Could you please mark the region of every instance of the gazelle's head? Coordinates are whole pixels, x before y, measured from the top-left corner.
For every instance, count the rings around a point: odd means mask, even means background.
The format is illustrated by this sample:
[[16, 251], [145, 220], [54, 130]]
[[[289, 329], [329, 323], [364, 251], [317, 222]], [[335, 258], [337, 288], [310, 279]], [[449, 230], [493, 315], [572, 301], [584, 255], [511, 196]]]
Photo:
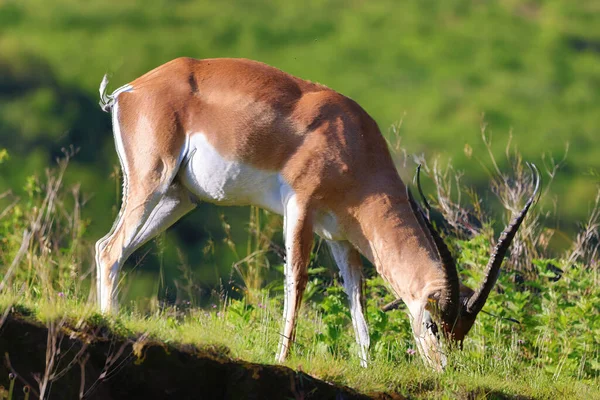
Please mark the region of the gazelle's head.
[[[455, 347], [462, 348], [462, 342], [472, 327], [479, 313], [485, 304], [487, 299], [497, 280], [503, 260], [514, 237], [526, 215], [537, 196], [540, 188], [540, 175], [535, 164], [528, 164], [533, 176], [534, 191], [523, 208], [503, 231], [487, 265], [484, 278], [478, 289], [474, 290], [462, 284], [459, 280], [455, 262], [448, 248], [408, 189], [408, 196], [411, 207], [423, 229], [437, 248], [445, 276], [445, 282], [442, 289], [428, 294], [427, 298], [413, 305], [409, 305], [414, 336], [421, 355], [429, 365], [438, 370], [444, 369], [446, 362], [447, 347]], [[396, 308], [401, 301], [397, 300], [385, 306], [384, 311]], [[421, 193], [419, 178], [420, 167], [417, 171], [417, 184]]]

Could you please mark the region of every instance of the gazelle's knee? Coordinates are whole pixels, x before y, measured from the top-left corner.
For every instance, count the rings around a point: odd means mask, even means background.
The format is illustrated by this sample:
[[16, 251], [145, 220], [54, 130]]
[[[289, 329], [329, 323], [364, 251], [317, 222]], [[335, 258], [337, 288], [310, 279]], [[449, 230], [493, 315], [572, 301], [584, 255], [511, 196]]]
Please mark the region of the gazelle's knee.
[[110, 235], [106, 235], [100, 239], [95, 243], [95, 253], [94, 255], [96, 263], [97, 269], [99, 265], [99, 263], [101, 253], [105, 250], [107, 240], [110, 238]]
[[111, 247], [108, 242], [108, 240], [101, 240], [96, 243], [96, 257], [95, 255], [97, 270], [100, 278], [103, 280], [105, 277], [107, 269], [107, 266], [111, 265], [115, 260], [115, 256], [111, 254]]

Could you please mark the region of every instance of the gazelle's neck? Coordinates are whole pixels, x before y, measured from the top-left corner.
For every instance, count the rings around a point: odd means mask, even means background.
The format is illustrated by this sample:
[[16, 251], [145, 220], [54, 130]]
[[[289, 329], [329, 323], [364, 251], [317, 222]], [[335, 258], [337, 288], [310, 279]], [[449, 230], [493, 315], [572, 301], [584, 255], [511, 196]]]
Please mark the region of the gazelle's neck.
[[363, 254], [375, 265], [378, 272], [391, 286], [398, 296], [408, 303], [421, 300], [432, 293], [446, 288], [446, 280], [441, 261], [437, 252], [412, 211], [406, 195], [394, 196], [387, 193], [381, 193], [372, 196], [359, 207], [355, 216], [357, 222], [360, 226], [361, 238], [353, 238]]

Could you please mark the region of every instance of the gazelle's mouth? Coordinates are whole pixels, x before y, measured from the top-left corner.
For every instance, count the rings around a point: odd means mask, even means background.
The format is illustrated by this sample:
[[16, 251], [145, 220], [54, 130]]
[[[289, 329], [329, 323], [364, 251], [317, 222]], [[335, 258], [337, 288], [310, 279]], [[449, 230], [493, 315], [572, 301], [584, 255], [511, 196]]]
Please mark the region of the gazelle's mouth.
[[423, 323], [424, 327], [419, 335], [415, 334], [415, 338], [420, 355], [427, 363], [430, 367], [440, 372], [445, 369], [447, 362], [447, 357], [443, 340], [440, 337], [438, 328], [436, 323], [430, 320]]

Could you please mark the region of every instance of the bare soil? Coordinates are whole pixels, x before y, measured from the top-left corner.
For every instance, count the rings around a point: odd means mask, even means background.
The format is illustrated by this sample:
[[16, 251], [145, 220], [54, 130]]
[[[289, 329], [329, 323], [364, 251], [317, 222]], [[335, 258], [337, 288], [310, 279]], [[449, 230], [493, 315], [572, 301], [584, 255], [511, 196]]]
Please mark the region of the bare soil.
[[54, 358], [53, 379], [46, 392], [46, 399], [75, 399], [79, 398], [108, 400], [115, 399], [300, 399], [403, 399], [398, 395], [379, 394], [365, 395], [347, 387], [337, 386], [283, 366], [256, 364], [233, 359], [227, 355], [227, 348], [211, 347], [200, 348], [196, 347], [161, 343], [140, 338], [124, 338], [114, 334], [104, 327], [73, 327], [62, 325], [50, 336], [48, 326], [18, 313], [10, 313], [0, 328], [0, 391], [9, 389], [9, 373], [16, 377], [13, 399], [25, 398], [22, 389], [28, 385], [31, 389], [30, 398], [37, 398], [40, 386], [38, 381], [43, 380], [46, 369], [47, 349], [52, 347], [52, 338], [56, 339], [57, 354]]

